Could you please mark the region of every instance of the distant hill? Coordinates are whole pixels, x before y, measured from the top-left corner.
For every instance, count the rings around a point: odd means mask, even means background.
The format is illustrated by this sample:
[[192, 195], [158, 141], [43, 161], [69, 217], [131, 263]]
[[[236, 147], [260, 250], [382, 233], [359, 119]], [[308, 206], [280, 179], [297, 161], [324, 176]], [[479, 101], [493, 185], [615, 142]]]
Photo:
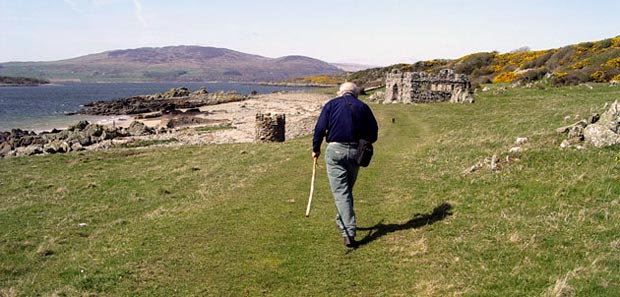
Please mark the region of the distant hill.
[[372, 68], [377, 68], [378, 66], [367, 65], [351, 63], [330, 63], [334, 66], [344, 71], [351, 72], [355, 72], [364, 70]]
[[245, 82], [261, 82], [278, 81], [301, 76], [333, 74], [343, 72], [339, 68], [319, 60], [303, 56], [288, 56], [277, 58], [271, 58], [239, 52], [223, 48], [192, 46], [170, 46], [159, 48], [144, 48], [108, 51], [65, 60], [50, 62], [12, 62], [0, 64], [0, 75], [15, 76], [27, 76], [53, 80], [77, 80], [85, 82], [95, 82], [158, 81], [222, 81]]
[[[468, 75], [474, 84], [481, 83], [513, 83], [518, 82], [525, 83], [540, 80], [546, 76], [553, 85], [570, 85], [588, 82], [608, 82], [612, 80], [620, 80], [620, 36], [592, 42], [585, 42], [554, 49], [532, 51], [527, 48], [522, 48], [508, 53], [488, 52], [473, 53], [457, 59], [439, 59], [417, 62], [413, 64], [397, 64], [386, 67], [374, 68], [353, 73], [347, 76], [346, 80], [353, 81], [367, 88], [384, 84], [385, 74], [393, 69], [408, 71], [435, 73], [446, 68], [452, 69], [456, 72]], [[322, 81], [336, 80], [342, 80], [341, 75], [319, 77]], [[311, 82], [318, 77], [308, 77], [304, 79]]]

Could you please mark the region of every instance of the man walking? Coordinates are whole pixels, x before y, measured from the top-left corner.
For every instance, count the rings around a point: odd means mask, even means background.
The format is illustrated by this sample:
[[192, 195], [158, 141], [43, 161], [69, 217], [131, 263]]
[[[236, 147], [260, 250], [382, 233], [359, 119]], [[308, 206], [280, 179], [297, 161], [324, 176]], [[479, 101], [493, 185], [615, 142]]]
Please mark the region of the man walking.
[[338, 97], [328, 101], [322, 110], [314, 130], [312, 158], [319, 158], [322, 141], [326, 137], [327, 144], [325, 155], [325, 159], [329, 181], [335, 201], [337, 212], [336, 223], [342, 234], [345, 246], [350, 247], [357, 247], [358, 243], [355, 239], [356, 233], [356, 221], [354, 209], [353, 188], [357, 178], [359, 167], [355, 159], [359, 139], [364, 139], [373, 143], [377, 140], [378, 128], [376, 120], [369, 106], [358, 99], [359, 89], [354, 83], [346, 82], [340, 86]]

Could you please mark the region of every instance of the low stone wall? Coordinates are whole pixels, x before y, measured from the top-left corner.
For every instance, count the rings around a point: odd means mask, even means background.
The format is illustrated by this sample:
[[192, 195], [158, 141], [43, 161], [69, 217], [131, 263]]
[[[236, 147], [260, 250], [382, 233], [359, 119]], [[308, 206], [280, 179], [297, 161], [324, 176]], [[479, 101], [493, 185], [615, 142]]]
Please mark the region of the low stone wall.
[[259, 143], [276, 142], [285, 142], [285, 115], [283, 114], [257, 113], [256, 118], [256, 131], [255, 142]]

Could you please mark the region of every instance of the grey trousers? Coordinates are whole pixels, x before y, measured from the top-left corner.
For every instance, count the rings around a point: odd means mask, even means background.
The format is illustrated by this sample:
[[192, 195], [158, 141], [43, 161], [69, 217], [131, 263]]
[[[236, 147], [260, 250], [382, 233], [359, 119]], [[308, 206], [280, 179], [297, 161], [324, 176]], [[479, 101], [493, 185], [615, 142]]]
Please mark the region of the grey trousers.
[[340, 143], [332, 142], [327, 145], [325, 153], [325, 159], [328, 177], [337, 210], [336, 223], [340, 230], [343, 236], [355, 237], [356, 233], [356, 221], [354, 207], [353, 188], [355, 184], [359, 170], [359, 166], [354, 159], [357, 152], [357, 143]]

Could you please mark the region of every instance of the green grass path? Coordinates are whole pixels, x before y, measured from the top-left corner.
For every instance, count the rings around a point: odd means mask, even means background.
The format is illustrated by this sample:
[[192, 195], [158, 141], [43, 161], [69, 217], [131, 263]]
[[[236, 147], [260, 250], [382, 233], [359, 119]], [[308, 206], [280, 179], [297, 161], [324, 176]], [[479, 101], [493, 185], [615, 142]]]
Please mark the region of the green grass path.
[[[309, 190], [312, 166], [310, 138], [295, 139], [282, 144], [242, 144], [173, 148], [130, 149], [0, 160], [0, 295], [15, 296], [356, 296], [559, 296], [612, 296], [620, 294], [620, 243], [618, 222], [620, 218], [619, 149], [558, 150], [561, 137], [553, 132], [568, 114], [585, 116], [620, 95], [617, 89], [598, 86], [593, 90], [564, 88], [548, 90], [515, 89], [497, 97], [489, 93], [479, 95], [476, 104], [372, 105], [380, 126], [380, 137], [371, 166], [361, 170], [355, 193], [361, 248], [351, 250], [343, 247], [334, 223], [335, 210], [321, 158], [317, 171], [315, 195], [310, 218], [304, 216]], [[524, 152], [512, 155], [514, 162], [502, 164], [498, 173], [484, 169], [467, 176], [461, 174], [466, 168], [496, 153], [503, 160], [519, 135], [531, 138]]]

